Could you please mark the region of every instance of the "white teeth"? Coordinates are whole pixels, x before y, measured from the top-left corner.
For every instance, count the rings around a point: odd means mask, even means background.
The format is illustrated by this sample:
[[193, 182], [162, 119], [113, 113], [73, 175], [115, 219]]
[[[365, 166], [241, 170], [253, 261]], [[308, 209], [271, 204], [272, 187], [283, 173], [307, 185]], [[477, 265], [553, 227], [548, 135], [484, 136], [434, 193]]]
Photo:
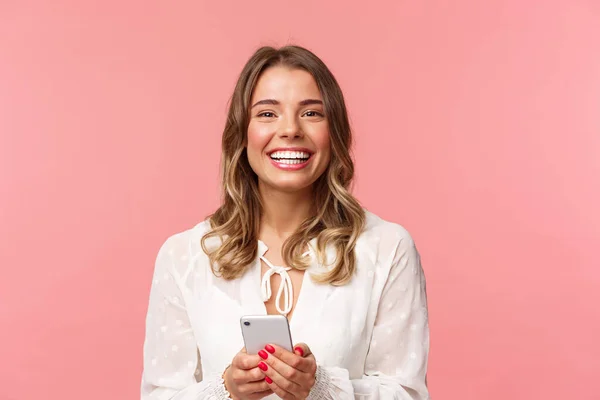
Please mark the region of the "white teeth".
[[310, 154], [306, 152], [286, 151], [278, 151], [271, 154], [270, 157], [274, 159], [284, 159], [293, 160], [298, 159], [305, 160], [309, 158]]
[[301, 159], [279, 159], [276, 161], [280, 164], [287, 164], [291, 165], [296, 164], [300, 164], [305, 162], [305, 160]]

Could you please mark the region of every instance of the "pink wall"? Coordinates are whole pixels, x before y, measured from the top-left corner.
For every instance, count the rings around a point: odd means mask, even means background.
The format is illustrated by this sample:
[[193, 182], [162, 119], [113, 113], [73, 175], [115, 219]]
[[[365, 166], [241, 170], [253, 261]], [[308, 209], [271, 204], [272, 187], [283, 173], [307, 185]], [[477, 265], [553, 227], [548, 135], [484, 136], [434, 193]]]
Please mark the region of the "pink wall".
[[310, 47], [330, 65], [345, 90], [357, 138], [358, 198], [372, 211], [406, 225], [418, 241], [428, 278], [432, 335], [430, 386], [435, 400], [597, 399], [600, 364], [600, 256], [600, 4], [596, 1], [399, 1], [359, 3], [348, 1], [269, 2], [221, 1], [150, 2], [136, 1], [85, 2], [72, 0], [55, 2], [0, 2], [0, 245], [2, 276], [0, 280], [0, 399], [137, 399], [145, 313], [154, 257], [165, 236], [190, 227], [217, 205], [219, 141], [228, 99], [238, 72], [257, 45], [295, 42]]

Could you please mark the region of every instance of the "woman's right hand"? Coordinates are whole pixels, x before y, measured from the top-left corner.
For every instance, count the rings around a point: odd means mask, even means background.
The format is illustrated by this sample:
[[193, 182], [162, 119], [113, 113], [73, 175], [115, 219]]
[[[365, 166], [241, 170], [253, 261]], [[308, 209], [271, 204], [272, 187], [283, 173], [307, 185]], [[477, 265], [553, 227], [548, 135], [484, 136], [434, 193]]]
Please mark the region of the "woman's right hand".
[[233, 400], [254, 400], [261, 399], [273, 393], [265, 379], [263, 371], [258, 368], [258, 364], [263, 360], [257, 355], [248, 355], [245, 349], [243, 349], [235, 355], [230, 366], [226, 369], [223, 377], [225, 385]]

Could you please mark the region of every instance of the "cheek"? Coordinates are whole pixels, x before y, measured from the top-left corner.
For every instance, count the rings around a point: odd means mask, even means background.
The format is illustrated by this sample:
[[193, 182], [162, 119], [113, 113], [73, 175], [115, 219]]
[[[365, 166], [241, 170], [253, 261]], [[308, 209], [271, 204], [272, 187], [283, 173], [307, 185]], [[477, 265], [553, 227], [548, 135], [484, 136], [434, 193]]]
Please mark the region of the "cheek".
[[272, 136], [269, 132], [269, 130], [264, 127], [260, 127], [255, 125], [251, 123], [248, 128], [247, 135], [247, 148], [248, 156], [253, 158], [260, 157], [264, 149], [269, 142]]
[[312, 138], [313, 142], [320, 153], [326, 156], [327, 160], [329, 159], [331, 151], [331, 147], [330, 136], [328, 129], [324, 129], [314, 133]]

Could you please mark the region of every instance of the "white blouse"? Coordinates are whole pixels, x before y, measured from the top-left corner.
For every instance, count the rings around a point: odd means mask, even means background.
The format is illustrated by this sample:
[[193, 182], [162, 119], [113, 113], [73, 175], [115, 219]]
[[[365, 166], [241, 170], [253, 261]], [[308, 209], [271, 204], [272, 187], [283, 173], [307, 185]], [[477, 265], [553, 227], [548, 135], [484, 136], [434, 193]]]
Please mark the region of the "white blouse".
[[[290, 321], [291, 334], [294, 343], [304, 342], [309, 346], [318, 363], [317, 379], [309, 399], [429, 399], [426, 375], [429, 346], [429, 333], [425, 278], [414, 242], [408, 232], [399, 225], [385, 221], [368, 211], [366, 228], [356, 243], [356, 272], [351, 282], [341, 287], [314, 283], [309, 275], [328, 269], [336, 254], [333, 248], [327, 248], [327, 264], [317, 263], [314, 238], [309, 245], [312, 262], [304, 276], [299, 297]], [[204, 221], [193, 228], [171, 236], [162, 246], [157, 255], [147, 314], [141, 399], [216, 400], [229, 398], [223, 385], [222, 374], [235, 355], [244, 345], [239, 323], [240, 317], [246, 315], [266, 315], [266, 310], [261, 293], [261, 269], [260, 258], [267, 250], [266, 244], [259, 241], [257, 257], [241, 278], [229, 281], [216, 277], [212, 272], [206, 255], [199, 244], [210, 223]], [[279, 399], [274, 393], [265, 399]]]

